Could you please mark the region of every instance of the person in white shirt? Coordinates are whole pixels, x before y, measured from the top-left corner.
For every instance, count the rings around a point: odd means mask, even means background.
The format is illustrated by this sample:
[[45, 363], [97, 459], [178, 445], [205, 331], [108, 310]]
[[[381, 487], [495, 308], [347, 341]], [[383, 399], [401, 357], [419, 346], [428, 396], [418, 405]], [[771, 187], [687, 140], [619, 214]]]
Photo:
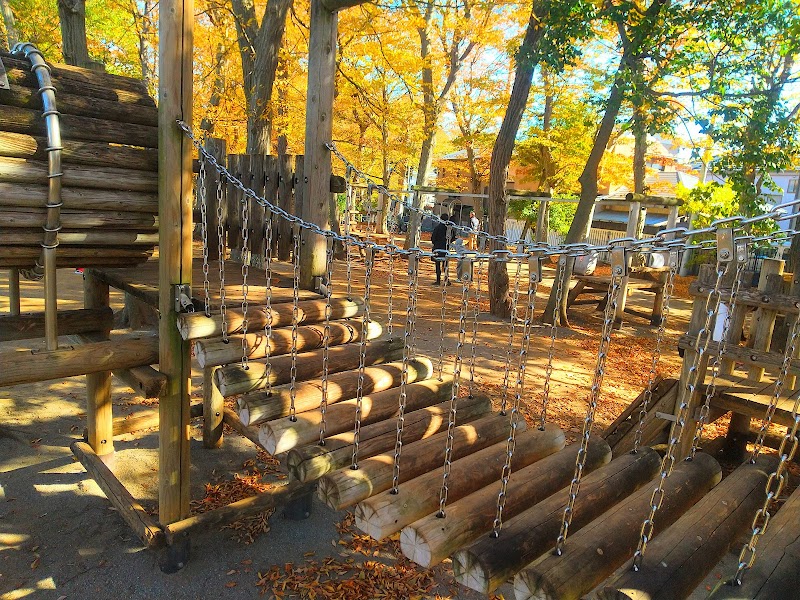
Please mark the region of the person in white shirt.
[[469, 220], [471, 230], [472, 228], [472, 233], [470, 233], [468, 240], [468, 248], [472, 250], [477, 250], [477, 232], [480, 231], [480, 221], [476, 216], [474, 211], [470, 211]]

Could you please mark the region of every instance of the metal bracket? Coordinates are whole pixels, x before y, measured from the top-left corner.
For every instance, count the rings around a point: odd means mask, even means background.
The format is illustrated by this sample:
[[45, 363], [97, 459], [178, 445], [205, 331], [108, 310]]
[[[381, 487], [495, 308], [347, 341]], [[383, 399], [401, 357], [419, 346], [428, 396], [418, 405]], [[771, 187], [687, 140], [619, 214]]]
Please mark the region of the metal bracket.
[[727, 263], [734, 259], [734, 245], [733, 228], [720, 228], [717, 232], [717, 259], [721, 262]]
[[414, 275], [418, 268], [418, 263], [419, 257], [416, 253], [408, 255], [408, 268], [407, 272], [409, 276]]
[[738, 263], [742, 264], [746, 262], [748, 257], [748, 250], [746, 241], [740, 241], [736, 243], [736, 259]]
[[8, 80], [4, 65], [2, 64], [2, 60], [0, 60], [0, 89], [10, 90], [10, 86]]
[[173, 288], [174, 292], [173, 296], [175, 304], [175, 309], [176, 313], [185, 313], [194, 312], [194, 305], [191, 298], [191, 286], [188, 284], [174, 284]]
[[679, 254], [677, 250], [673, 249], [668, 252], [668, 266], [675, 269], [679, 266], [678, 261], [678, 256]]
[[623, 277], [627, 275], [627, 271], [626, 248], [621, 246], [614, 246], [611, 250], [611, 269], [612, 277]]
[[656, 418], [657, 418], [673, 422], [677, 422], [677, 416], [669, 413], [656, 412]]
[[542, 279], [542, 273], [541, 256], [529, 256], [528, 266], [529, 270], [529, 278], [531, 283], [540, 283]]

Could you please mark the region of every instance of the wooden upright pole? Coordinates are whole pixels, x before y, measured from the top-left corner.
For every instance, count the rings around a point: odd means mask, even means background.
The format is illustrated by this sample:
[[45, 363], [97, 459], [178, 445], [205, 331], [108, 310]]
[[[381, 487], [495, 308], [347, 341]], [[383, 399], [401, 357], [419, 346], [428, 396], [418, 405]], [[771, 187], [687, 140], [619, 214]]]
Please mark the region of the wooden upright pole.
[[[326, 229], [330, 228], [329, 218], [331, 154], [324, 144], [332, 140], [332, 128], [337, 29], [337, 13], [325, 7], [322, 0], [312, 0], [309, 39], [308, 91], [307, 98], [305, 143], [304, 178], [298, 185], [303, 185], [301, 214], [306, 221], [312, 222]], [[303, 231], [301, 240], [300, 261], [300, 283], [303, 288], [312, 289], [315, 278], [325, 275], [326, 239]]]
[[176, 119], [192, 124], [192, 69], [194, 0], [162, 0], [159, 12], [159, 252], [159, 309], [160, 313], [159, 334], [160, 371], [167, 376], [167, 383], [159, 405], [159, 520], [164, 525], [186, 518], [189, 512], [189, 481], [190, 345], [181, 338], [177, 326], [175, 292], [178, 285], [191, 283], [192, 239], [192, 145], [177, 126]]
[[[111, 371], [107, 370], [86, 375], [87, 401], [87, 419], [88, 441], [94, 451], [102, 461], [114, 454], [113, 437], [113, 420], [111, 394]], [[90, 309], [109, 307], [109, 285], [98, 280], [90, 273], [85, 273], [84, 278], [84, 300], [85, 308]], [[110, 330], [96, 332], [101, 339], [108, 339]]]
[[18, 269], [9, 269], [9, 311], [11, 315], [20, 315], [21, 310], [20, 281]]

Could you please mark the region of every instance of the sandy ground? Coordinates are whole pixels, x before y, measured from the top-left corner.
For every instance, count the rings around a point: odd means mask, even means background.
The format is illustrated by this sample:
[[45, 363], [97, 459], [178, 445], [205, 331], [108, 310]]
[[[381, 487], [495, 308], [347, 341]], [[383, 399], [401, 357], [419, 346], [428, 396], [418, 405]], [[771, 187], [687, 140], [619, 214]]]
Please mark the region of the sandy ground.
[[[220, 594], [229, 598], [279, 597], [281, 581], [288, 597], [314, 597], [290, 594], [296, 583], [319, 575], [325, 562], [336, 565], [334, 583], [366, 578], [378, 581], [419, 583], [414, 594], [387, 587], [386, 598], [480, 598], [449, 579], [447, 562], [430, 574], [396, 559], [396, 544], [372, 545], [354, 534], [347, 513], [333, 513], [316, 500], [311, 518], [297, 523], [274, 515], [269, 521], [269, 530], [248, 544], [238, 540], [242, 531], [212, 529], [192, 536], [192, 558], [185, 568], [172, 576], [160, 573], [156, 554], [146, 551], [68, 450], [69, 444], [80, 436], [85, 425], [84, 380], [80, 377], [0, 389], [0, 598], [199, 598]], [[596, 361], [600, 317], [590, 306], [573, 310], [573, 330], [558, 330], [549, 416], [574, 441], [579, 435]], [[606, 427], [646, 385], [656, 329], [635, 318], [614, 334], [595, 431]], [[212, 486], [253, 474], [256, 451], [251, 443], [231, 433], [220, 451], [202, 449], [199, 418], [192, 427], [192, 499], [201, 501]], [[117, 439], [114, 470], [136, 498], [153, 511], [157, 494], [157, 434], [153, 432]], [[482, 313], [479, 320], [475, 387], [500, 402], [508, 344], [508, 323]], [[439, 355], [441, 292], [433, 285], [432, 265], [421, 266], [417, 327], [419, 348], [434, 359]], [[541, 388], [550, 340], [550, 327], [534, 327], [524, 402], [526, 418], [535, 418], [540, 412]], [[659, 370], [666, 375], [676, 375], [680, 365], [674, 342], [685, 329], [691, 305], [686, 299], [673, 301], [665, 353]], [[460, 284], [448, 288], [444, 352], [445, 364], [453, 364], [458, 333]], [[61, 307], [76, 308], [81, 306], [81, 277], [71, 271], [59, 272]], [[373, 291], [373, 317], [386, 321], [386, 268], [376, 268]], [[395, 272], [394, 325], [404, 325], [407, 281], [404, 267]], [[147, 404], [120, 385], [114, 385], [115, 415], [129, 414]], [[40, 284], [23, 282], [23, 310], [42, 309]], [[546, 280], [540, 289], [537, 314], [543, 309], [550, 281]], [[645, 308], [652, 295], [631, 296], [631, 303]], [[363, 269], [355, 268], [356, 288], [363, 286]], [[200, 398], [200, 371], [194, 373], [195, 396]], [[343, 288], [344, 268], [337, 268], [335, 283]], [[112, 305], [120, 309], [122, 296], [112, 293]], [[514, 597], [508, 585], [498, 591], [506, 598]], [[8, 311], [7, 297], [1, 297], [0, 312]], [[8, 283], [1, 273], [0, 290]], [[255, 469], [267, 469], [260, 461]]]

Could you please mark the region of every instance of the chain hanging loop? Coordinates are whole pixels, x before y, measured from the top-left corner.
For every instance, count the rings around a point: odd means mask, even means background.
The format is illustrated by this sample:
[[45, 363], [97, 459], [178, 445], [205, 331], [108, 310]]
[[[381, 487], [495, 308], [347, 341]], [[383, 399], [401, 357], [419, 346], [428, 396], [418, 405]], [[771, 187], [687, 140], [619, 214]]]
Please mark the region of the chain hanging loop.
[[264, 346], [265, 350], [265, 361], [266, 367], [265, 371], [267, 397], [271, 395], [272, 379], [271, 353], [273, 316], [271, 305], [272, 269], [273, 220], [273, 213], [270, 209], [265, 212], [265, 254], [264, 258], [266, 303], [265, 304], [265, 342]]
[[241, 216], [242, 218], [242, 250], [241, 254], [242, 294], [242, 354], [241, 365], [244, 370], [249, 370], [249, 351], [247, 338], [248, 330], [248, 312], [249, 308], [248, 295], [249, 289], [248, 278], [250, 263], [250, 243], [249, 239], [250, 235], [250, 200], [246, 195], [242, 200]]
[[478, 329], [480, 310], [481, 290], [484, 261], [478, 259], [478, 267], [476, 277], [474, 283], [475, 288], [474, 299], [474, 306], [471, 341], [471, 353], [469, 365], [469, 372], [470, 376], [469, 387], [469, 398], [474, 397], [474, 389], [476, 378], [476, 373], [475, 369]]
[[226, 302], [225, 277], [225, 264], [226, 254], [225, 231], [224, 227], [225, 221], [223, 210], [224, 205], [223, 200], [225, 174], [220, 172], [217, 182], [217, 187], [216, 196], [217, 200], [218, 254], [218, 262], [220, 301], [220, 313], [221, 319], [222, 339], [224, 343], [228, 343], [227, 307]]
[[301, 231], [299, 226], [293, 225], [292, 229], [293, 247], [292, 262], [293, 260], [293, 297], [292, 314], [291, 337], [291, 355], [290, 378], [290, 412], [289, 419], [293, 422], [297, 421], [295, 404], [296, 398], [297, 353], [297, 347], [299, 320], [299, 302], [300, 270], [299, 264], [300, 260], [300, 235]]
[[359, 447], [362, 409], [364, 390], [366, 359], [366, 347], [370, 322], [371, 282], [375, 253], [374, 246], [368, 246], [365, 250], [365, 281], [364, 304], [360, 344], [358, 378], [357, 382], [355, 420], [351, 469], [358, 470]]
[[511, 300], [509, 329], [508, 332], [508, 341], [506, 349], [505, 366], [503, 380], [500, 414], [505, 415], [507, 411], [508, 397], [508, 391], [510, 383], [511, 357], [516, 334], [516, 323], [518, 316], [518, 308], [519, 291], [521, 275], [521, 260], [517, 259], [516, 264], [513, 288]]
[[545, 375], [543, 387], [542, 404], [539, 421], [539, 429], [544, 430], [547, 421], [547, 410], [549, 403], [556, 340], [557, 338], [557, 326], [559, 311], [563, 298], [564, 286], [567, 258], [566, 254], [560, 254], [558, 262], [558, 268], [554, 285], [556, 285], [556, 292], [555, 303], [552, 316], [552, 323], [550, 329], [550, 340], [547, 363], [545, 369]]
[[204, 300], [204, 313], [206, 317], [211, 317], [210, 283], [209, 278], [209, 257], [208, 234], [208, 213], [207, 190], [207, 169], [205, 156], [200, 152], [199, 157], [200, 168], [197, 183], [197, 194], [200, 207], [201, 221], [202, 262]]
[[320, 415], [320, 429], [319, 444], [325, 446], [326, 422], [326, 414], [328, 402], [329, 351], [331, 332], [331, 323], [332, 309], [331, 304], [332, 290], [334, 241], [332, 237], [326, 237], [326, 270], [325, 293], [324, 325], [323, 336], [322, 369]]

